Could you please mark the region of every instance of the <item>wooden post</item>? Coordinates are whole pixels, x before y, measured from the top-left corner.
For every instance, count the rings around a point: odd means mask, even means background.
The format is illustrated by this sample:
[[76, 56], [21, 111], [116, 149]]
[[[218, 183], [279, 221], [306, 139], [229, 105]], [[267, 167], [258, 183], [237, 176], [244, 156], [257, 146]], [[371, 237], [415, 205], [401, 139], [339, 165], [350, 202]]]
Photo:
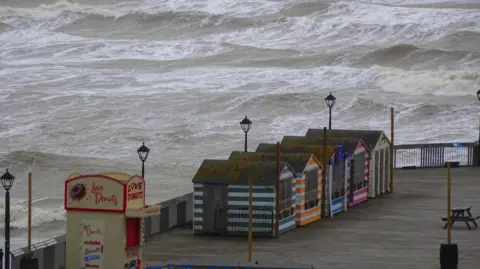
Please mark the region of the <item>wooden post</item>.
[[323, 161], [322, 178], [322, 183], [321, 208], [321, 216], [325, 212], [326, 184], [327, 179], [326, 174], [328, 163], [327, 164], [328, 157], [326, 153], [327, 151], [327, 129], [328, 128], [324, 127], [323, 138], [323, 156], [324, 154], [322, 161]]
[[394, 163], [394, 159], [395, 161], [394, 154], [394, 144], [395, 146], [394, 139], [395, 136], [394, 131], [394, 109], [392, 106], [390, 110], [391, 118], [391, 138], [390, 157], [389, 163], [390, 161], [390, 167], [389, 182], [390, 192], [393, 193], [393, 183]]
[[248, 229], [248, 261], [251, 262], [252, 260], [252, 245], [253, 229], [253, 225], [252, 221], [253, 217], [253, 184], [251, 179], [249, 179], [249, 210]]
[[275, 215], [276, 213], [275, 222], [275, 236], [278, 237], [279, 235], [279, 230], [280, 206], [279, 200], [280, 200], [279, 188], [280, 186], [280, 142], [277, 142], [276, 149], [276, 167], [277, 175], [275, 191], [276, 191], [275, 195], [276, 197], [275, 202], [276, 200], [276, 210]]
[[32, 252], [31, 251], [31, 247], [32, 229], [32, 174], [30, 171], [28, 174], [28, 253]]
[[449, 161], [447, 164], [447, 240], [448, 244], [451, 244], [451, 164]]

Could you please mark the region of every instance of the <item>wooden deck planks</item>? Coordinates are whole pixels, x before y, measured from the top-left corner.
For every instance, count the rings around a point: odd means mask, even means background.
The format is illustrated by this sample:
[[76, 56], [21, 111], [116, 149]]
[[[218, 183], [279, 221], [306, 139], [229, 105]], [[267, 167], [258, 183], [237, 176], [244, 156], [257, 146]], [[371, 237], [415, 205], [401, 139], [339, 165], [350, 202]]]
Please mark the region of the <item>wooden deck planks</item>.
[[[336, 269], [352, 268], [361, 269], [383, 268], [390, 269], [439, 269], [439, 243], [446, 241], [446, 234], [440, 217], [446, 215], [446, 169], [419, 169], [417, 170], [395, 170], [395, 193], [368, 201], [330, 219], [325, 218], [308, 226], [298, 228], [277, 239], [254, 238], [253, 247], [253, 259], [258, 260], [289, 260], [302, 263], [313, 264], [315, 268]], [[247, 238], [231, 237], [193, 236], [191, 229], [179, 228], [154, 236], [148, 240], [148, 244], [144, 251], [144, 257], [147, 265], [160, 265], [167, 260], [204, 258], [220, 256], [235, 259], [247, 259]], [[452, 168], [452, 206], [473, 206], [471, 211], [474, 216], [480, 215], [480, 187], [479, 168]], [[480, 260], [480, 229], [469, 230], [464, 223], [456, 223], [452, 230], [452, 242], [459, 244], [459, 269], [477, 268]]]

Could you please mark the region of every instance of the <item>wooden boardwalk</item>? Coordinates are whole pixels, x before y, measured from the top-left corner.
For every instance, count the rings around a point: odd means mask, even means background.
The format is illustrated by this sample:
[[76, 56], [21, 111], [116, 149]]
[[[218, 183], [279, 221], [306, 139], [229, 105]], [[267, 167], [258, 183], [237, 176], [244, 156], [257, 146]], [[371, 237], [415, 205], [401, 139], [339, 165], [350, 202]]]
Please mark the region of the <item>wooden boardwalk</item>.
[[[446, 231], [440, 217], [446, 215], [446, 169], [420, 169], [416, 170], [395, 170], [395, 193], [381, 198], [376, 198], [329, 219], [323, 219], [306, 227], [298, 228], [284, 235], [279, 239], [254, 238], [253, 247], [253, 260], [295, 261], [300, 263], [313, 264], [315, 268], [342, 269], [348, 268], [363, 269], [439, 269], [439, 244], [446, 241]], [[191, 229], [179, 228], [154, 236], [148, 240], [148, 245], [144, 250], [144, 256], [147, 265], [162, 265], [166, 260], [212, 258], [217, 257], [247, 260], [247, 238], [229, 237], [193, 236]], [[479, 168], [452, 168], [452, 206], [472, 206], [472, 215], [480, 215], [480, 187]], [[479, 268], [480, 256], [480, 229], [469, 230], [464, 223], [456, 223], [452, 230], [452, 242], [459, 244], [459, 269], [472, 269]]]

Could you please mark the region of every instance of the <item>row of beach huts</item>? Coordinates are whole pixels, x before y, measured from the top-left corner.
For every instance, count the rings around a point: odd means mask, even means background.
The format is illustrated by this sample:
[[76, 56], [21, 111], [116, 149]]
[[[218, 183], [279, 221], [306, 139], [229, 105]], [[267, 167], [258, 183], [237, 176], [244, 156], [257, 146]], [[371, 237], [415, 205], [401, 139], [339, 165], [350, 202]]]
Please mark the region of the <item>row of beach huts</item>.
[[383, 131], [375, 130], [343, 130], [309, 129], [305, 136], [284, 136], [280, 144], [259, 144], [255, 152], [233, 151], [227, 160], [218, 160], [208, 159], [204, 160], [193, 178], [194, 194], [193, 233], [200, 234], [245, 235], [248, 231], [249, 207], [249, 187], [251, 182], [253, 197], [253, 236], [275, 237], [298, 227], [304, 226], [319, 220], [323, 217], [331, 217], [361, 203], [390, 191], [390, 152], [391, 142]]

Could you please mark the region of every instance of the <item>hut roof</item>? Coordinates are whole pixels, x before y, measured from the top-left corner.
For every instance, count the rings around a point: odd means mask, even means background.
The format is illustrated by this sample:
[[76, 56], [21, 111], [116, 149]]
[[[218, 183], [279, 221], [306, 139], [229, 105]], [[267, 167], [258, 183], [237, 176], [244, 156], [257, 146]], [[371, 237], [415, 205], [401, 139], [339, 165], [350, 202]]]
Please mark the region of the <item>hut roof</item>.
[[[336, 148], [330, 145], [326, 147], [326, 152], [324, 153], [323, 145], [280, 145], [280, 150], [281, 154], [292, 153], [296, 154], [297, 153], [308, 153], [312, 154], [316, 157], [318, 161], [322, 162], [324, 157], [329, 158], [332, 156]], [[276, 151], [276, 144], [271, 144], [263, 143], [258, 145], [256, 152], [275, 153]]]
[[[321, 136], [313, 136], [309, 137], [299, 136], [284, 136], [284, 137], [281, 143], [283, 145], [310, 145], [323, 146], [323, 132]], [[332, 146], [336, 146], [343, 145], [344, 151], [350, 154], [353, 153], [360, 139], [354, 139], [339, 137], [327, 137], [327, 145]]]
[[[327, 130], [327, 135], [330, 137], [361, 138], [369, 149], [369, 150], [373, 149], [382, 135], [383, 131], [379, 130], [352, 130], [336, 129], [331, 130]], [[322, 136], [323, 138], [323, 129], [309, 129], [304, 137], [309, 137]]]
[[[312, 157], [313, 153], [280, 153], [280, 161], [287, 162], [297, 174], [301, 174], [305, 169], [309, 161]], [[230, 155], [229, 160], [237, 160], [260, 161], [276, 161], [276, 152], [251, 152], [237, 151], [233, 151]]]
[[[217, 183], [234, 182], [237, 184], [248, 184], [249, 180], [256, 182], [260, 181], [265, 184], [274, 183], [277, 177], [277, 171], [276, 162], [264, 161], [247, 161], [243, 160], [204, 160], [191, 182], [219, 182]], [[286, 165], [294, 173], [293, 169], [284, 162], [280, 162], [280, 172]]]

